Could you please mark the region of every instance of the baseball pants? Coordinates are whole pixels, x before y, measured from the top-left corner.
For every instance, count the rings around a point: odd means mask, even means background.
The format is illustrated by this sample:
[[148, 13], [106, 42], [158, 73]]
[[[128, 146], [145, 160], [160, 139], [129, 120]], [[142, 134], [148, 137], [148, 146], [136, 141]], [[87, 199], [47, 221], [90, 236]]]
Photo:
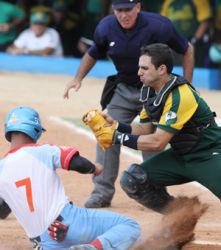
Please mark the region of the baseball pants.
[[39, 245], [45, 250], [68, 250], [70, 246], [74, 245], [90, 243], [92, 240], [99, 239], [102, 244], [104, 250], [127, 250], [139, 238], [140, 232], [140, 226], [133, 220], [127, 217], [110, 211], [90, 209], [76, 207], [70, 203], [68, 203], [59, 215], [63, 218], [62, 223], [69, 226], [68, 232], [64, 240], [60, 242], [51, 239], [49, 235], [47, 229], [39, 238]]
[[213, 149], [212, 148], [202, 152], [200, 156], [195, 159], [187, 161], [182, 157], [178, 157], [173, 153], [172, 149], [168, 149], [149, 159], [143, 162], [140, 166], [147, 172], [149, 180], [153, 182], [164, 186], [168, 186], [182, 184], [189, 182], [196, 181], [198, 182], [207, 188], [215, 195], [221, 200], [221, 148]]

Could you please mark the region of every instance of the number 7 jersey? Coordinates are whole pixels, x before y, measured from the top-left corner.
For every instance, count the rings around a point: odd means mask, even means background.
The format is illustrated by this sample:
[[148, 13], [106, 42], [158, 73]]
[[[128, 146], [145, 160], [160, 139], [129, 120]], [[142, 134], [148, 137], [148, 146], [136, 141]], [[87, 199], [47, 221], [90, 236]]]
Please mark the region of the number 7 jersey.
[[56, 168], [62, 168], [68, 170], [70, 160], [74, 154], [78, 154], [78, 152], [75, 148], [69, 147], [60, 147], [53, 145], [45, 144], [41, 145], [37, 144], [26, 144], [7, 153], [4, 158], [0, 160], [0, 197], [5, 200], [18, 220], [24, 228], [28, 236], [32, 238], [42, 234], [57, 217], [66, 204], [69, 202], [65, 194], [64, 188], [60, 178], [56, 172]]

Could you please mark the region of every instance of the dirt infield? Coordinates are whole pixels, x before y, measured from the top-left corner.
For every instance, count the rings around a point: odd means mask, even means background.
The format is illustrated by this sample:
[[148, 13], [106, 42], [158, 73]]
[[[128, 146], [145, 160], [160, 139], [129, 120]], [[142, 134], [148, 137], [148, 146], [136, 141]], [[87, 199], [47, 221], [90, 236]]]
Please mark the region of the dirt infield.
[[[103, 85], [104, 80], [86, 79], [78, 93], [72, 92], [70, 100], [63, 100], [62, 96], [65, 84], [70, 80], [70, 77], [61, 76], [39, 75], [15, 73], [0, 73], [0, 98], [1, 102], [0, 117], [0, 128], [1, 144], [0, 151], [2, 156], [8, 149], [8, 143], [3, 140], [4, 119], [7, 112], [12, 108], [19, 105], [26, 105], [31, 106], [39, 111], [42, 117], [43, 123], [47, 130], [39, 142], [48, 142], [60, 145], [72, 145], [79, 149], [81, 155], [85, 156], [94, 162], [95, 156], [95, 141], [89, 138], [73, 127], [59, 121], [53, 118], [80, 119], [83, 113], [89, 109], [94, 108], [99, 108], [99, 99]], [[221, 249], [221, 224], [220, 201], [206, 189], [193, 183], [178, 186], [170, 187], [169, 190], [173, 195], [186, 195], [191, 196], [198, 195], [203, 202], [209, 204], [209, 208], [200, 220], [196, 227], [195, 234], [195, 240], [183, 248], [186, 250], [214, 250]], [[160, 215], [143, 207], [127, 197], [120, 187], [118, 178], [116, 185], [116, 194], [114, 197], [111, 210], [123, 213], [136, 219], [141, 225], [143, 230], [142, 235], [144, 238], [148, 236], [148, 229], [154, 226], [156, 222], [162, 219]], [[23, 230], [16, 220], [14, 216], [10, 215], [5, 221], [0, 221], [0, 250], [27, 250], [32, 248]], [[82, 175], [72, 172], [59, 171], [67, 193], [69, 197], [76, 205], [83, 206], [85, 199], [90, 193], [93, 187], [90, 175]], [[202, 95], [216, 112], [219, 118], [221, 119], [220, 91], [200, 91]], [[121, 172], [131, 163], [140, 161], [137, 156], [122, 154], [120, 172]]]

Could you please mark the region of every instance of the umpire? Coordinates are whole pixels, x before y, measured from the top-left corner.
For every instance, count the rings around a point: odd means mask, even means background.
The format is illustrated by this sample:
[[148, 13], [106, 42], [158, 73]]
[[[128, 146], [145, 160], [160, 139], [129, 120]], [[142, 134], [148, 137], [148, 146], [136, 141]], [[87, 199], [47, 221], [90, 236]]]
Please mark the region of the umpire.
[[[96, 63], [97, 60], [105, 58], [106, 56], [110, 57], [116, 67], [117, 75], [108, 77], [101, 99], [102, 110], [107, 108], [108, 114], [115, 119], [124, 123], [130, 124], [139, 113], [143, 104], [139, 101], [142, 84], [137, 74], [138, 70], [138, 63], [141, 46], [159, 42], [167, 45], [178, 53], [183, 55], [183, 70], [185, 78], [191, 82], [194, 64], [193, 48], [183, 36], [176, 31], [169, 19], [158, 14], [145, 12], [141, 11], [141, 3], [137, 0], [112, 0], [112, 6], [114, 14], [103, 18], [96, 28], [94, 35], [94, 43], [83, 57], [76, 75], [72, 81], [67, 84], [64, 94], [64, 98], [69, 98], [69, 90], [73, 88], [77, 91], [81, 87], [81, 83], [84, 78]], [[100, 163], [104, 166], [104, 170], [101, 175], [93, 179], [95, 186], [91, 195], [85, 203], [85, 207], [92, 208], [109, 207], [115, 191], [114, 184], [118, 174], [119, 166], [120, 145], [114, 145], [105, 152], [97, 145], [96, 161]]]

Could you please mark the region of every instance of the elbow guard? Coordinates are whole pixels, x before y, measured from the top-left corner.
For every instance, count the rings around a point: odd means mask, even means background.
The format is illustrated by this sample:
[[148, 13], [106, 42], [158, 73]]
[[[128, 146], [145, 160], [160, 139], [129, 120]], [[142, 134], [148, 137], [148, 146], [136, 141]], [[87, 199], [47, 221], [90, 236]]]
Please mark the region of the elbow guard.
[[94, 173], [96, 168], [94, 164], [85, 158], [77, 154], [75, 154], [70, 161], [69, 170], [77, 171], [78, 172], [84, 174], [90, 173]]

